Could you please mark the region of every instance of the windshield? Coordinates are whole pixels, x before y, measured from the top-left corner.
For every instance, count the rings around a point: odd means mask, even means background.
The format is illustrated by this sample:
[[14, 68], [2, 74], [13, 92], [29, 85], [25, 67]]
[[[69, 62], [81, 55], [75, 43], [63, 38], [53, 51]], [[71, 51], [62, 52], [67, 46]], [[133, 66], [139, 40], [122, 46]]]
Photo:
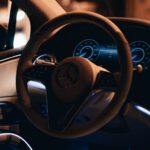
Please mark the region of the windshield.
[[90, 11], [97, 12], [105, 16], [112, 17], [123, 17], [138, 18], [150, 20], [150, 0], [57, 0], [62, 6], [66, 11], [84, 10]]

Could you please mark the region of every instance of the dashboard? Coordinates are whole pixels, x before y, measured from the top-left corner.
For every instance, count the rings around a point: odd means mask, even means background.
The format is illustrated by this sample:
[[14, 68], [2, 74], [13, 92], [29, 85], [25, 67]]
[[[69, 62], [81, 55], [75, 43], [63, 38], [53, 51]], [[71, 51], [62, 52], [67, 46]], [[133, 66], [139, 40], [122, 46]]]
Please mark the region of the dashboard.
[[[111, 71], [117, 71], [119, 68], [118, 58], [117, 51], [117, 47], [115, 43], [111, 37], [104, 31], [99, 29], [97, 26], [85, 23], [81, 23], [83, 24], [75, 24], [64, 27], [64, 29], [60, 31], [50, 40], [45, 43], [43, 47], [40, 48], [40, 51], [45, 53], [52, 54], [60, 61], [65, 58], [68, 57], [77, 56], [86, 58], [98, 65], [102, 66], [110, 70]], [[133, 64], [134, 67], [137, 67], [139, 64], [142, 68], [142, 70], [146, 71], [150, 70], [150, 41], [148, 37], [145, 35], [148, 35], [149, 29], [148, 31], [143, 29], [142, 30], [134, 27], [127, 26], [125, 27], [121, 26], [121, 28], [125, 34], [129, 42], [132, 56]]]
[[[116, 67], [112, 66], [117, 60], [117, 47], [115, 44], [111, 43], [107, 45], [108, 44], [101, 44], [101, 45], [96, 41], [93, 39], [86, 39], [82, 41], [75, 47], [75, 48], [73, 52], [73, 56], [77, 56], [86, 58], [93, 62], [97, 62], [98, 65], [104, 64], [104, 66], [107, 64], [109, 64], [109, 66], [106, 66], [110, 69], [109, 67], [110, 66], [115, 68]], [[144, 70], [146, 70], [150, 69], [148, 64], [150, 60], [150, 46], [147, 42], [143, 41], [137, 41], [130, 43], [131, 52], [132, 56], [132, 59], [134, 67], [136, 67], [140, 65]], [[111, 63], [112, 61], [112, 65], [110, 65], [110, 61]], [[103, 63], [102, 61], [103, 59]]]
[[[38, 56], [44, 56], [46, 60], [48, 57], [55, 56], [56, 60], [55, 61], [59, 62], [65, 58], [75, 56], [83, 57], [88, 59], [96, 64], [105, 68], [113, 72], [119, 72], [119, 65], [117, 51], [117, 47], [115, 43], [111, 37], [103, 30], [92, 24], [86, 23], [79, 23], [77, 24], [73, 24], [67, 25], [60, 30], [47, 41], [39, 48]], [[111, 19], [118, 25], [125, 35], [130, 45], [131, 53], [132, 55], [133, 65], [135, 69], [140, 67], [142, 72], [134, 71], [133, 83], [132, 84], [131, 91], [129, 95], [128, 99], [139, 103], [150, 109], [150, 105], [149, 98], [150, 100], [149, 88], [150, 82], [149, 78], [150, 72], [150, 37], [149, 39], [150, 31], [150, 25], [145, 23], [133, 21], [134, 20], [118, 19]]]

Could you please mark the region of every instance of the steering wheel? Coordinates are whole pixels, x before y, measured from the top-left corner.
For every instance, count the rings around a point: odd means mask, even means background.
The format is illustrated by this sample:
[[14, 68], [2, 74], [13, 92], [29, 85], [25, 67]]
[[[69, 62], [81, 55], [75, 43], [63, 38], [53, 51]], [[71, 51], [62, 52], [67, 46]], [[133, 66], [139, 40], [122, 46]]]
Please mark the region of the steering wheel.
[[[101, 128], [114, 118], [118, 114], [126, 99], [129, 91], [132, 79], [132, 62], [130, 50], [129, 45], [125, 37], [119, 28], [115, 24], [105, 17], [95, 13], [89, 12], [71, 12], [73, 13], [68, 13], [61, 16], [57, 17], [43, 25], [31, 38], [25, 47], [19, 62], [17, 72], [17, 79], [16, 81], [18, 98], [18, 102], [27, 117], [36, 128], [45, 133], [51, 136], [62, 138], [72, 138], [84, 136], [94, 132]], [[113, 39], [117, 45], [119, 64], [120, 62], [120, 78], [119, 83], [116, 81], [113, 74], [107, 70], [101, 67], [96, 65], [90, 61], [84, 58], [78, 57], [73, 57], [67, 58], [57, 64], [49, 63], [48, 65], [47, 63], [33, 64], [33, 59], [38, 51], [38, 49], [45, 40], [49, 38], [50, 34], [57, 29], [65, 25], [73, 23], [81, 23], [81, 22], [94, 24], [102, 30], [106, 31]], [[98, 99], [100, 105], [99, 112], [99, 117], [88, 123], [74, 126], [70, 127], [68, 126], [62, 129], [56, 129], [53, 123], [53, 118], [55, 118], [55, 115], [50, 108], [54, 108], [57, 112], [62, 107], [67, 108], [64, 106], [76, 106], [74, 110], [69, 112], [69, 116], [71, 116], [67, 121], [67, 125], [71, 122], [76, 115], [80, 112], [87, 102], [92, 101], [97, 97], [97, 93], [93, 91], [104, 88], [102, 87], [111, 87], [113, 86], [117, 87], [113, 98], [110, 102], [106, 99]], [[32, 101], [29, 95], [27, 87], [27, 81], [36, 79], [40, 80], [45, 84], [47, 89], [48, 101], [48, 117], [46, 118], [42, 117], [32, 106]]]

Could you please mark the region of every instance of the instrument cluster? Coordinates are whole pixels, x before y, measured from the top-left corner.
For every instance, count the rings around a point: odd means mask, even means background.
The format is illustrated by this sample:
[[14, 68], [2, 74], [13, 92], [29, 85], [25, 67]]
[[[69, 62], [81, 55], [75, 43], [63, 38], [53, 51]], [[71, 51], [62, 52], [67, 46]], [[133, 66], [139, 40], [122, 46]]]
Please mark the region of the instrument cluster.
[[[77, 24], [73, 24], [65, 26], [64, 28], [59, 31], [48, 41], [39, 49], [41, 49], [40, 54], [42, 54], [47, 53], [56, 57], [58, 62], [59, 62], [68, 57], [77, 56], [86, 58], [93, 62], [97, 65], [102, 66], [107, 69], [111, 71], [119, 71], [119, 64], [117, 50], [117, 46], [114, 41], [107, 32], [92, 24], [84, 23], [81, 23]], [[146, 35], [150, 32], [147, 28], [143, 28], [131, 26], [123, 26], [124, 22], [121, 25], [121, 22], [117, 22], [119, 23], [117, 24], [121, 29], [125, 35], [128, 41], [130, 46], [133, 63], [133, 65], [136, 69], [139, 66], [141, 66], [143, 71], [145, 71], [150, 70], [150, 40], [144, 35]]]
[[[77, 56], [86, 58], [92, 61], [93, 62], [99, 61], [100, 62], [105, 58], [106, 61], [109, 61], [110, 58], [110, 62], [114, 57], [114, 59], [117, 58], [117, 47], [114, 45], [100, 45], [96, 40], [92, 39], [86, 39], [78, 43], [75, 47], [73, 52], [73, 56]], [[136, 41], [131, 43], [130, 44], [131, 52], [132, 56], [133, 64], [135, 67], [139, 65], [141, 65], [142, 66], [144, 70], [146, 70], [150, 69], [149, 65], [150, 59], [150, 46], [147, 42], [143, 41]]]

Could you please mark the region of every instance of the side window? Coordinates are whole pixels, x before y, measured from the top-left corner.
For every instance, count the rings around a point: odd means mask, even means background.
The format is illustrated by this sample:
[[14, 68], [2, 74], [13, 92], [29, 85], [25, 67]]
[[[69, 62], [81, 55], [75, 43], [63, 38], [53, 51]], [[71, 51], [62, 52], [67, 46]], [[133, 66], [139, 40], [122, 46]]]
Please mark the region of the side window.
[[17, 14], [16, 23], [16, 31], [14, 39], [14, 43], [13, 44], [14, 48], [17, 48], [23, 46], [28, 42], [30, 35], [30, 22], [27, 16], [23, 11], [19, 9]]
[[[16, 20], [16, 29], [14, 38], [13, 47], [16, 48], [24, 46], [28, 41], [30, 36], [30, 22], [28, 16], [23, 11], [19, 9], [17, 13]], [[9, 20], [10, 16], [11, 6], [12, 4], [10, 0], [0, 0], [1, 1], [0, 6], [0, 25], [4, 27], [6, 30], [7, 32], [8, 28]], [[3, 41], [6, 41], [5, 37], [3, 35]], [[4, 45], [3, 48], [7, 46], [5, 45]], [[1, 38], [0, 40], [2, 40]]]

